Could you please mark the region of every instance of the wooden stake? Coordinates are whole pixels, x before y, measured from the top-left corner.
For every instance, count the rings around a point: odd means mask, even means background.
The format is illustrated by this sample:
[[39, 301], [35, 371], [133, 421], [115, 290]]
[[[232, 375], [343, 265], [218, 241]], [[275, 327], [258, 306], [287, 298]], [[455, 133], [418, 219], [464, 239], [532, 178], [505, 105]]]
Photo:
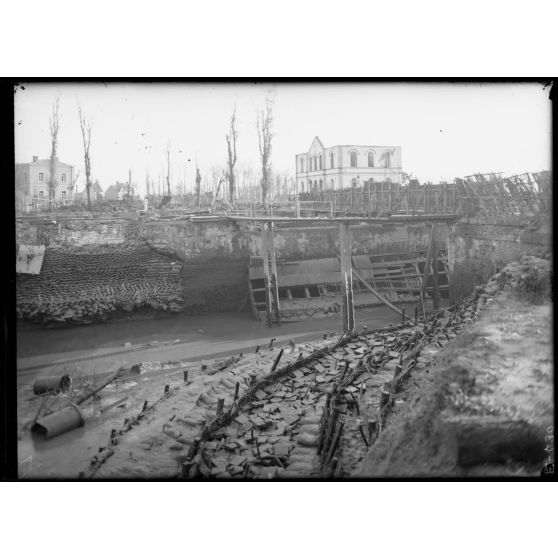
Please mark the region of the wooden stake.
[[184, 382], [186, 385], [188, 382], [188, 370], [184, 370], [183, 372], [183, 376]]
[[284, 349], [281, 349], [275, 360], [270, 372], [274, 372], [283, 354]]
[[224, 409], [224, 405], [225, 401], [223, 398], [219, 398], [217, 402], [217, 409], [216, 414], [217, 416], [221, 415]]

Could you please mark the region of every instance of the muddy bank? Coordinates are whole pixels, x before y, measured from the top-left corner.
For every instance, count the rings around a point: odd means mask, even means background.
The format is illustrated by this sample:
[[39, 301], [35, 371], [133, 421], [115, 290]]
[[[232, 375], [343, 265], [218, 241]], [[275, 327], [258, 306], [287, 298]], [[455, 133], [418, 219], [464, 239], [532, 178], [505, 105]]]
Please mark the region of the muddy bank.
[[545, 435], [552, 431], [554, 426], [553, 383], [552, 322], [550, 302], [531, 304], [532, 296], [526, 286], [526, 279], [537, 264], [546, 271], [546, 287], [541, 290], [548, 295], [548, 262], [533, 258], [508, 267], [489, 282], [486, 289], [488, 305], [477, 324], [472, 324], [437, 356], [433, 365], [424, 371], [412, 374], [411, 380], [401, 394], [402, 405], [394, 412], [381, 436], [368, 454], [360, 474], [369, 477], [398, 476], [447, 477], [476, 476], [539, 476], [545, 460]]

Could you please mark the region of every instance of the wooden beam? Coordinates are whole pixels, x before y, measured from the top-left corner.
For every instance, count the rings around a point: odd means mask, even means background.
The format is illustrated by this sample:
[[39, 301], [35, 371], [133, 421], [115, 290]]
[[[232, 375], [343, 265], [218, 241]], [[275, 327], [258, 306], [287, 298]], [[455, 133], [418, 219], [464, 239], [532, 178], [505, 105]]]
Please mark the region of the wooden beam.
[[350, 223], [342, 221], [339, 225], [339, 241], [340, 251], [341, 273], [341, 283], [343, 310], [343, 331], [348, 332], [354, 330], [355, 325], [354, 318], [353, 286], [352, 281], [351, 244]]
[[353, 269], [353, 273], [357, 279], [381, 301], [381, 302], [400, 315], [403, 316], [403, 311], [400, 310], [395, 306], [375, 289], [373, 288], [371, 284], [366, 281], [357, 271]]
[[[435, 224], [431, 224], [431, 228], [429, 238], [427, 252], [423, 274], [421, 289], [421, 300], [423, 300], [426, 289], [426, 285], [428, 277], [429, 272], [429, 268], [432, 255], [432, 251], [434, 239], [435, 228]], [[424, 302], [423, 304], [423, 313], [424, 311]]]
[[433, 306], [434, 310], [439, 310], [439, 281], [438, 258], [438, 253], [436, 240], [434, 238], [432, 245], [432, 257], [433, 279]]
[[275, 247], [274, 243], [273, 222], [269, 221], [267, 229], [268, 233], [268, 240], [267, 245], [271, 262], [271, 282], [270, 286], [273, 299], [273, 308], [272, 317], [274, 314], [277, 325], [281, 325], [280, 310], [279, 300], [278, 283], [276, 260]]
[[270, 274], [268, 258], [267, 235], [267, 224], [265, 221], [262, 225], [262, 251], [264, 275], [264, 281], [266, 300], [266, 312], [267, 324], [270, 328], [272, 325], [272, 299]]

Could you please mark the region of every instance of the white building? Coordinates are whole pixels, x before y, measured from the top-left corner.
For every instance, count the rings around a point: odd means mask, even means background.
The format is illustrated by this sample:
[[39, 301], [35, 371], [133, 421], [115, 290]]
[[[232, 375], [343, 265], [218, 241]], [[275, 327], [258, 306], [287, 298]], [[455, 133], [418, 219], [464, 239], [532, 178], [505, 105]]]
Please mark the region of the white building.
[[296, 176], [298, 192], [306, 192], [314, 190], [331, 190], [347, 188], [354, 186], [362, 186], [366, 181], [402, 183], [402, 159], [400, 146], [385, 146], [339, 145], [326, 148], [316, 135], [307, 153], [296, 154]]

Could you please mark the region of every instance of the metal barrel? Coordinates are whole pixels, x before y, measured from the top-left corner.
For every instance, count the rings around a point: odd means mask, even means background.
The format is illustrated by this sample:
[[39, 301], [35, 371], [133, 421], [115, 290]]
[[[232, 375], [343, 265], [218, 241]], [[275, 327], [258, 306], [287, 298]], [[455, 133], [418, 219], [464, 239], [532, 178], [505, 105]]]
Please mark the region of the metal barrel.
[[61, 410], [41, 418], [37, 421], [33, 427], [33, 432], [44, 436], [47, 440], [75, 428], [83, 426], [85, 422], [81, 410], [74, 404], [70, 404]]
[[63, 392], [68, 390], [71, 386], [71, 379], [69, 375], [65, 374], [60, 376], [48, 376], [39, 378], [35, 381], [34, 386], [34, 394], [37, 395], [50, 392], [59, 390]]

